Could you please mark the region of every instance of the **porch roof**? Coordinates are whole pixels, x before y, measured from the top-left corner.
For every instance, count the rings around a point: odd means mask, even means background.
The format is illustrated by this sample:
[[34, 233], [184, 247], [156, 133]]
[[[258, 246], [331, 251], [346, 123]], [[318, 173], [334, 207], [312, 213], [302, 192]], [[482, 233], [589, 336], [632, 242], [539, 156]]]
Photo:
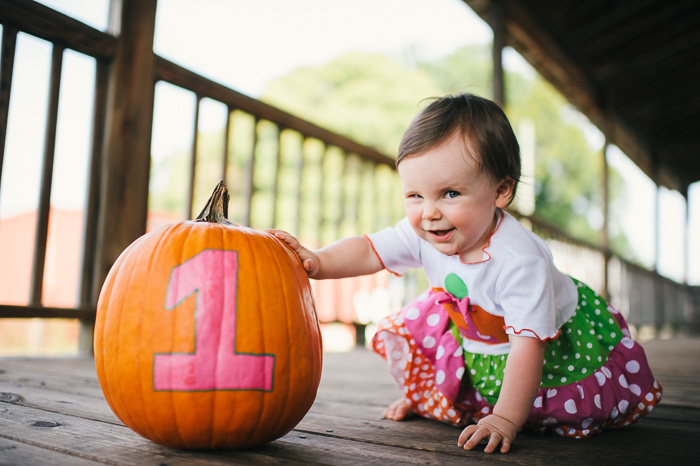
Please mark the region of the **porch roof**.
[[684, 193], [688, 185], [700, 179], [700, 2], [693, 0], [639, 0], [634, 2], [597, 0], [463, 0], [478, 14], [489, 23], [494, 16], [494, 6], [500, 3], [507, 44], [513, 47], [598, 127], [607, 132], [609, 140], [620, 148], [656, 182]]

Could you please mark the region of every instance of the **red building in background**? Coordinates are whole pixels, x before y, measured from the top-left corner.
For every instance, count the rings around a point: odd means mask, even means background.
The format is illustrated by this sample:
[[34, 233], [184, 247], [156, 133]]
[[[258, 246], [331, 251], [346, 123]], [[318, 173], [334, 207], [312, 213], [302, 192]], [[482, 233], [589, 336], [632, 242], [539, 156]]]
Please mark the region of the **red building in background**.
[[[42, 298], [44, 306], [61, 307], [72, 307], [76, 305], [78, 289], [79, 264], [81, 255], [80, 251], [82, 240], [82, 211], [59, 209], [51, 206], [48, 234], [44, 278], [44, 290]], [[37, 212], [33, 211], [6, 218], [0, 219], [0, 301], [4, 304], [15, 304], [24, 305], [28, 304]]]
[[[326, 328], [326, 345], [330, 349], [335, 338], [354, 340], [355, 336], [351, 324], [357, 321], [369, 323], [389, 313], [391, 305], [388, 301], [387, 293], [389, 274], [384, 271], [374, 275], [338, 280], [311, 281], [314, 292], [318, 317], [321, 322], [339, 321], [346, 324], [344, 331], [335, 326], [332, 334], [327, 334], [332, 328]], [[62, 209], [51, 206], [50, 213], [43, 285], [42, 305], [52, 307], [72, 307], [77, 306], [83, 229], [83, 211]], [[26, 305], [29, 299], [36, 221], [36, 211], [0, 219], [0, 304]], [[19, 319], [5, 319], [0, 324], [0, 354], [11, 354], [15, 352], [7, 347], [23, 348], [18, 354], [46, 353], [46, 347], [53, 344], [65, 348], [59, 352], [77, 352], [78, 322], [62, 319]], [[150, 213], [148, 219], [148, 231], [182, 220], [171, 214]], [[363, 315], [357, 315], [355, 307], [359, 304]], [[74, 351], [66, 350], [67, 347], [75, 347]], [[49, 349], [49, 354], [57, 351]]]

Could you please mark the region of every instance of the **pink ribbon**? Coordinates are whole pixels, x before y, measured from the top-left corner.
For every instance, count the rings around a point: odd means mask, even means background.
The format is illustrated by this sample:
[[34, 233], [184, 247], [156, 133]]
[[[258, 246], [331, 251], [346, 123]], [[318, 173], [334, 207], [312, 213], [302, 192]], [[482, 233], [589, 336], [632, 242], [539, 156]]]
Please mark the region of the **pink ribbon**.
[[466, 329], [460, 326], [457, 326], [463, 336], [464, 337], [470, 340], [479, 341], [492, 344], [500, 343], [498, 339], [490, 335], [484, 335], [479, 332], [472, 316], [474, 309], [470, 304], [469, 297], [466, 297], [459, 299], [450, 293], [442, 291], [437, 291], [435, 295], [437, 303], [443, 306], [453, 304], [459, 311], [463, 317], [467, 327]]

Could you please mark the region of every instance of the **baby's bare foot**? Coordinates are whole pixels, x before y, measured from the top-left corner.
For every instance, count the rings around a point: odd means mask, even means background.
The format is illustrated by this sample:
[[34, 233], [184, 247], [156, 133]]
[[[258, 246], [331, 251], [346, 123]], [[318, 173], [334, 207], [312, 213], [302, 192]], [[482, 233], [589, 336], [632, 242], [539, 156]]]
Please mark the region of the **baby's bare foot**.
[[400, 398], [391, 404], [386, 410], [383, 415], [384, 418], [396, 421], [407, 419], [411, 417], [415, 414], [411, 409], [409, 404], [404, 398]]

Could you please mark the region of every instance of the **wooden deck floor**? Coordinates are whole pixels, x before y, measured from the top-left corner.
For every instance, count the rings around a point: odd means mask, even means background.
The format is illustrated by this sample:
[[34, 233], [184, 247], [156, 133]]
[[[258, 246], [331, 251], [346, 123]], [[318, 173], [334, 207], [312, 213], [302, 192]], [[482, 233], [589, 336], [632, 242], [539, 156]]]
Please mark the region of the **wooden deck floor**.
[[664, 401], [649, 416], [637, 424], [620, 430], [608, 431], [587, 440], [571, 440], [552, 435], [520, 434], [511, 453], [487, 455], [481, 451], [466, 452], [456, 446], [459, 429], [421, 419], [398, 422], [379, 419], [384, 407], [399, 395], [380, 358], [365, 350], [325, 355], [323, 378], [316, 402], [304, 420], [288, 435], [263, 447], [248, 451], [214, 452], [195, 452], [172, 450], [143, 439], [121, 424], [109, 409], [98, 384], [92, 359], [0, 358], [0, 465], [152, 465], [363, 464], [436, 464], [599, 465], [700, 465], [700, 338], [681, 338], [672, 340], [657, 340], [644, 344], [652, 366], [665, 389]]

